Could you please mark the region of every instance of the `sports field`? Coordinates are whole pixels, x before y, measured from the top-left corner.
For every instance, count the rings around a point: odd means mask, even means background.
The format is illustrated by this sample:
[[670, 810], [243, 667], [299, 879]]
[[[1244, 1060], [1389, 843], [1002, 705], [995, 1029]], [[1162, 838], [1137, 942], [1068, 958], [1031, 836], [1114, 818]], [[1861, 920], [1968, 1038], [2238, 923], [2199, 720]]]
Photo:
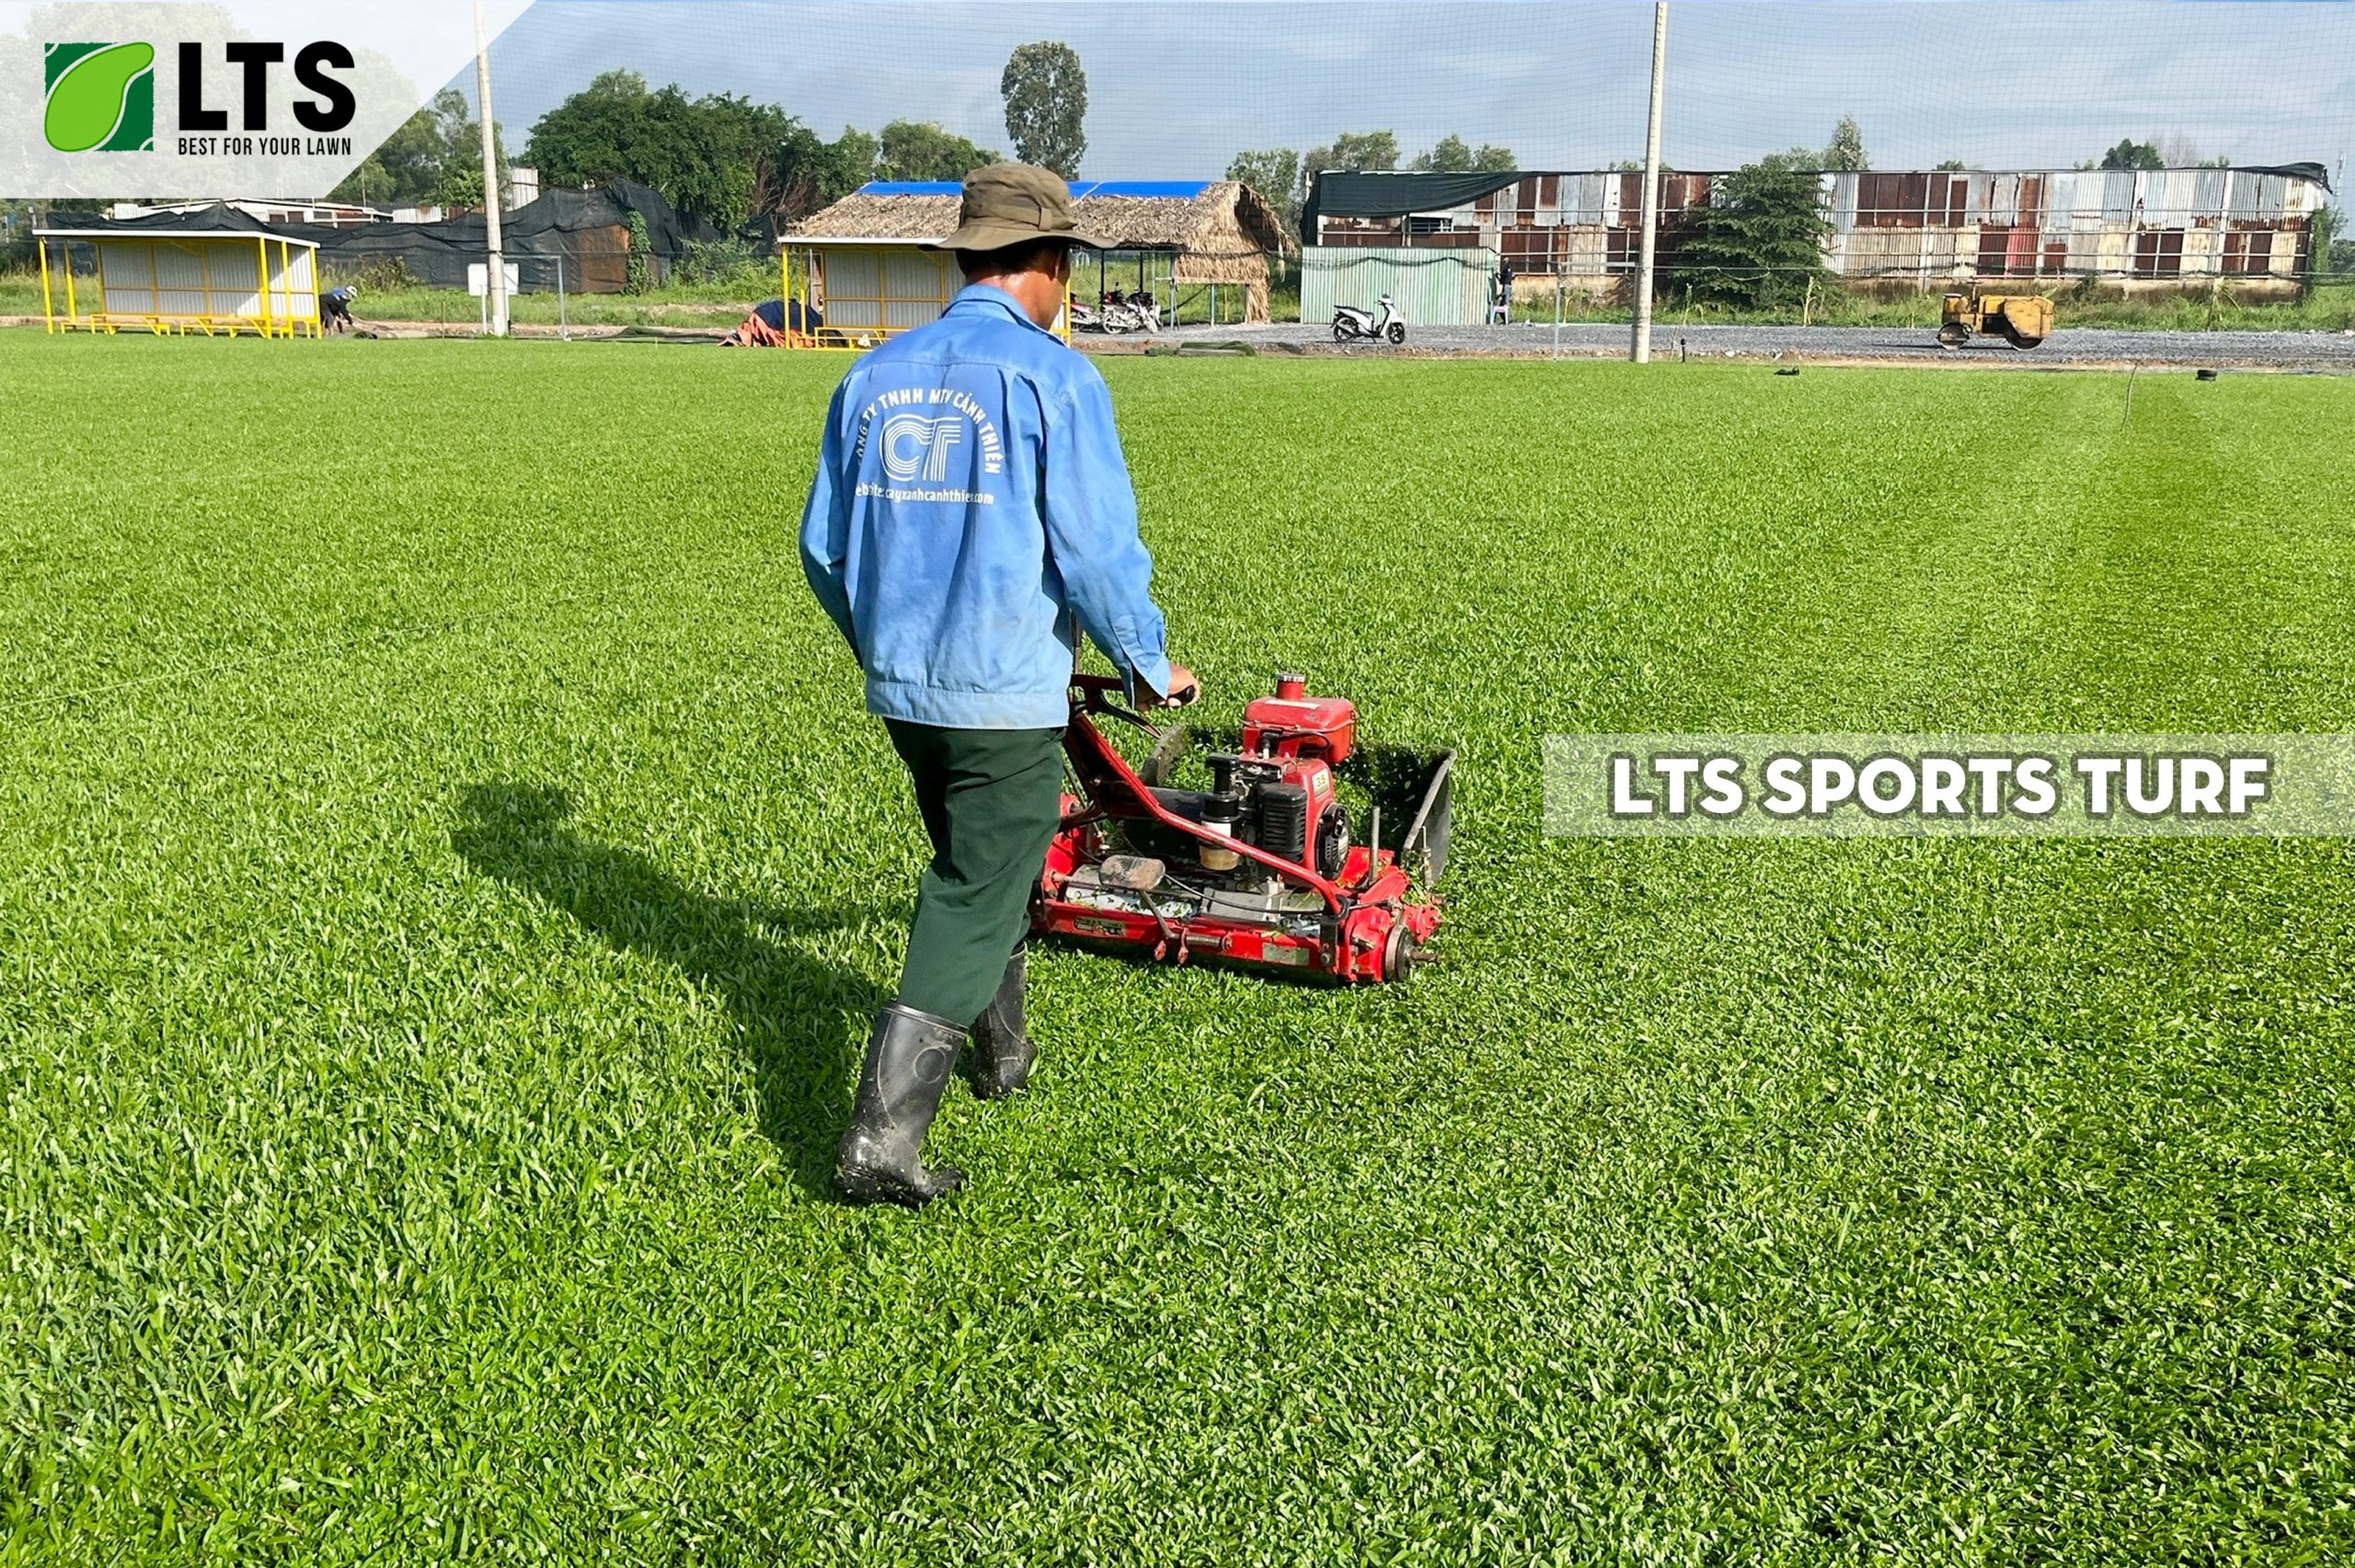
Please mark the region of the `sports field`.
[[925, 1215], [845, 1210], [823, 1194], [868, 1014], [892, 983], [921, 835], [844, 651], [803, 589], [792, 535], [835, 359], [632, 345], [0, 339], [0, 1562], [2330, 1562], [2355, 1551], [2355, 843], [2304, 841], [1580, 841], [1539, 833], [1541, 738], [1573, 731], [2355, 729], [2355, 381], [2142, 376], [2062, 374], [1141, 359], [1109, 363], [1175, 636], [1223, 723], [1283, 665], [1354, 699], [1376, 738], [1462, 749], [1442, 961], [1402, 988], [1350, 994], [1053, 951], [1033, 960], [1037, 1088], [998, 1107], [953, 1089], [933, 1142], [976, 1183]]

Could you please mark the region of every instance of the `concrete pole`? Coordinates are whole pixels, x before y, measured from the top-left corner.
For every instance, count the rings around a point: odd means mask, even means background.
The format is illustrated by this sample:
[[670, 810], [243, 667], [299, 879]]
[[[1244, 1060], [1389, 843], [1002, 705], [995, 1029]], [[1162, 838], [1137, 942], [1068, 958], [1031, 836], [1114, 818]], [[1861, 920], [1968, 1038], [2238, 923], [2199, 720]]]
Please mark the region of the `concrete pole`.
[[499, 184], [488, 45], [482, 6], [475, 6], [475, 28], [477, 50], [477, 79], [488, 253], [487, 291], [489, 335], [502, 337], [509, 335], [510, 315], [504, 278], [501, 219], [502, 192]]
[[1636, 292], [1632, 350], [1633, 362], [1642, 364], [1649, 361], [1657, 233], [1659, 217], [1660, 136], [1668, 9], [1667, 0], [1656, 0], [1648, 120], [1641, 210], [1642, 224], [1640, 258]]

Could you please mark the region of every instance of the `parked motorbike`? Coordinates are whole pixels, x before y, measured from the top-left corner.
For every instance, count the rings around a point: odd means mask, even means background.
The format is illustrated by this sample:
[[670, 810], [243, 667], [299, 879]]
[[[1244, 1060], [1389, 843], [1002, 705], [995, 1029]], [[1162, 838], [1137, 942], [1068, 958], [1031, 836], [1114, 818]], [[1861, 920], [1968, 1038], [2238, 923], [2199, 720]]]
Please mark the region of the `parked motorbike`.
[[1332, 332], [1335, 342], [1345, 342], [1360, 338], [1385, 339], [1393, 345], [1404, 344], [1407, 326], [1392, 295], [1384, 294], [1377, 301], [1382, 314], [1378, 319], [1373, 312], [1363, 307], [1346, 304], [1337, 306], [1332, 323]]
[[1151, 292], [1143, 291], [1125, 295], [1115, 290], [1092, 307], [1074, 299], [1072, 305], [1072, 325], [1075, 329], [1117, 334], [1159, 330], [1160, 322], [1157, 303]]

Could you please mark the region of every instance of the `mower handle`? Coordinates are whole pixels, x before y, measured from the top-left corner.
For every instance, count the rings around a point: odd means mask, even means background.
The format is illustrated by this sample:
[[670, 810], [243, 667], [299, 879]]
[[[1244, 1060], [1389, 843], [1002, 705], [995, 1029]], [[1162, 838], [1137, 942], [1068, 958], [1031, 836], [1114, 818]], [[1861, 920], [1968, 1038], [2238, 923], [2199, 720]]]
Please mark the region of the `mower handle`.
[[[1128, 697], [1128, 682], [1124, 678], [1074, 670], [1071, 678], [1071, 689], [1074, 695], [1074, 707], [1087, 711], [1112, 714], [1125, 714], [1128, 710], [1116, 704], [1111, 699]], [[1198, 682], [1153, 704], [1139, 704], [1140, 707], [1155, 705], [1176, 707], [1189, 705], [1199, 698], [1200, 689]]]

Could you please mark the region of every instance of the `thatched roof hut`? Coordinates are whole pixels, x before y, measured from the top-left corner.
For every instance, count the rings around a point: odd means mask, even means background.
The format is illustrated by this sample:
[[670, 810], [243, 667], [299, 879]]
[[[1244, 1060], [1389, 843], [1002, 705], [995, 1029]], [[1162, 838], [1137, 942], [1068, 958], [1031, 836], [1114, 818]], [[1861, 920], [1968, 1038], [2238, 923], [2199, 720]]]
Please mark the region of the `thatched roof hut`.
[[[1075, 218], [1083, 226], [1113, 241], [1119, 250], [1168, 255], [1174, 283], [1243, 286], [1246, 292], [1246, 320], [1267, 320], [1268, 257], [1291, 252], [1294, 243], [1274, 210], [1261, 194], [1239, 181], [1073, 182]], [[788, 228], [782, 243], [793, 246], [922, 245], [936, 243], [957, 228], [961, 187], [954, 182], [873, 182]]]

